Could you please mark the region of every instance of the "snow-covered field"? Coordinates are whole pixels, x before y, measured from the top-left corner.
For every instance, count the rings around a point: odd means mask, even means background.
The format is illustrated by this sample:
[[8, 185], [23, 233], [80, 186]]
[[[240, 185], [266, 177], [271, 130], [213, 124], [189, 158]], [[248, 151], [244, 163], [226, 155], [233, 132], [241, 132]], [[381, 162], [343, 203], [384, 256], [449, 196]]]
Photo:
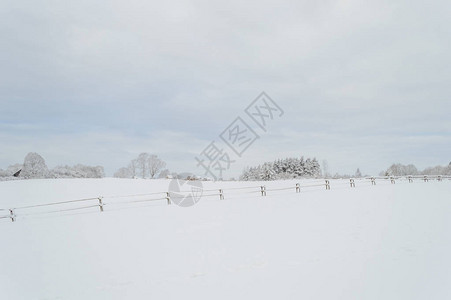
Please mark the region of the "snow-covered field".
[[[109, 206], [115, 200], [109, 196], [158, 192], [167, 190], [169, 182], [164, 180], [105, 179], [32, 180], [0, 182], [0, 209], [90, 197], [104, 196], [105, 210], [102, 214], [97, 207], [71, 212], [64, 216], [58, 214], [23, 216], [17, 210], [17, 220], [0, 219], [0, 299], [311, 299], [448, 299], [451, 294], [451, 181], [379, 183], [375, 186], [357, 181], [356, 188], [350, 188], [347, 181], [331, 181], [331, 191], [326, 191], [324, 187], [303, 188], [301, 193], [295, 193], [294, 184], [299, 181], [282, 181], [265, 183], [268, 190], [266, 198], [259, 195], [258, 189], [232, 190], [237, 187], [256, 186], [260, 183], [232, 182], [203, 183], [205, 189], [224, 189], [225, 201], [215, 196], [203, 198], [197, 205], [187, 208], [169, 205], [163, 200], [135, 204]], [[315, 184], [321, 181], [303, 180], [302, 185]], [[269, 191], [290, 186], [290, 190]]]

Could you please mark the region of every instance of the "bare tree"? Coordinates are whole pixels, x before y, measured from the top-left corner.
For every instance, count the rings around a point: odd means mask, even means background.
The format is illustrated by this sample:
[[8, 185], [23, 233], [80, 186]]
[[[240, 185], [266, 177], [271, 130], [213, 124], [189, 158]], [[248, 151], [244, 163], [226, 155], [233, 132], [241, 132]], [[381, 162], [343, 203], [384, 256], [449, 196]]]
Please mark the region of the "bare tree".
[[140, 170], [142, 178], [145, 178], [148, 173], [148, 168], [147, 168], [149, 156], [151, 156], [147, 153], [141, 153], [136, 160], [137, 165], [137, 169]]
[[147, 165], [149, 172], [150, 177], [153, 178], [157, 175], [159, 171], [163, 169], [166, 165], [166, 163], [160, 159], [159, 159], [157, 155], [150, 155], [147, 160]]
[[133, 159], [129, 164], [128, 167], [130, 175], [131, 179], [132, 178], [136, 177], [137, 173], [138, 164], [137, 159]]
[[[166, 167], [166, 163], [160, 159], [159, 159], [157, 155], [152, 155], [148, 153], [141, 153], [137, 158], [132, 160], [126, 168], [120, 168], [114, 175], [114, 177], [123, 178], [133, 178], [139, 174], [142, 178], [146, 178], [146, 176], [151, 176], [149, 177], [154, 178]], [[165, 174], [170, 172], [166, 170]]]

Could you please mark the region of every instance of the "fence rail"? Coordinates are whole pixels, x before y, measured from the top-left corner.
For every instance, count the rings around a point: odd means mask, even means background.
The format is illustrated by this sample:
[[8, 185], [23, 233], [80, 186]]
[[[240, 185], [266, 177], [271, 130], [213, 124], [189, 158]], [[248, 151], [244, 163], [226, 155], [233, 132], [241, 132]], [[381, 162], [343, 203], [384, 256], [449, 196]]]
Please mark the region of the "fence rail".
[[[71, 212], [80, 210], [80, 213], [88, 213], [86, 210], [97, 208], [97, 212], [114, 211], [121, 209], [125, 209], [145, 207], [150, 206], [129, 206], [135, 204], [158, 202], [165, 203], [168, 205], [172, 204], [172, 199], [184, 197], [178, 193], [164, 191], [166, 192], [159, 192], [125, 195], [114, 195], [70, 200], [40, 204], [7, 208], [0, 208], [0, 220], [8, 220], [15, 222], [17, 218], [44, 215], [52, 215], [60, 213]], [[379, 182], [384, 182], [394, 184], [398, 181], [404, 181], [412, 184], [415, 180], [424, 182], [451, 180], [451, 176], [433, 175], [425, 175], [421, 176], [381, 176], [375, 177], [336, 179], [332, 180], [328, 179], [313, 182], [315, 184], [308, 184], [302, 185], [299, 183], [292, 185], [280, 187], [268, 188], [264, 185], [257, 185], [253, 186], [210, 189], [202, 189], [202, 192], [208, 192], [200, 197], [217, 197], [218, 200], [225, 200], [234, 196], [246, 195], [255, 194], [253, 195], [264, 197], [268, 195], [275, 195], [281, 192], [292, 191], [296, 193], [302, 193], [303, 190], [313, 188], [320, 188], [325, 190], [329, 190], [336, 185], [338, 187], [346, 185], [351, 188], [355, 188], [363, 184], [368, 183], [374, 186]], [[138, 197], [146, 197], [142, 199], [135, 199]], [[117, 208], [106, 209], [111, 206]], [[83, 203], [82, 207], [77, 205]], [[95, 212], [91, 210], [89, 213]]]

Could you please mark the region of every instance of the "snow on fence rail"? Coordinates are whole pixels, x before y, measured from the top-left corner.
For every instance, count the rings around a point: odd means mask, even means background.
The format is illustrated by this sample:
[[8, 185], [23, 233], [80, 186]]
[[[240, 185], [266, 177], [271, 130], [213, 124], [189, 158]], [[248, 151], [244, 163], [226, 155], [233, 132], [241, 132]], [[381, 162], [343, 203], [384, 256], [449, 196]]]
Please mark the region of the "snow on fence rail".
[[[110, 207], [117, 206], [117, 209], [112, 208], [106, 211], [112, 210], [146, 207], [147, 206], [130, 206], [130, 204], [142, 204], [156, 202], [172, 204], [172, 199], [182, 197], [180, 193], [166, 192], [158, 192], [139, 194], [103, 196], [71, 200], [9, 208], [0, 208], [0, 219], [8, 219], [14, 222], [20, 217], [25, 217], [79, 211], [79, 213], [87, 213], [87, 209], [97, 208], [99, 213], [105, 211], [105, 206]], [[331, 180], [327, 179], [322, 180], [323, 184], [319, 181], [315, 181], [310, 184], [302, 185], [298, 183], [289, 186], [273, 188], [268, 188], [264, 185], [259, 185], [243, 187], [234, 187], [226, 189], [207, 189], [201, 191], [206, 193], [200, 197], [218, 197], [219, 200], [225, 200], [230, 196], [255, 194], [264, 197], [268, 194], [273, 195], [280, 192], [291, 190], [296, 193], [300, 193], [307, 188], [314, 188], [323, 187], [327, 190], [331, 190], [331, 186], [339, 186], [346, 185], [352, 188], [366, 182], [374, 186], [378, 180], [392, 184], [396, 184], [396, 181], [406, 181], [411, 184], [416, 179], [427, 183], [430, 180], [442, 181], [446, 179], [451, 181], [451, 176], [433, 175], [424, 175], [420, 176], [388, 176], [368, 177], [360, 179], [350, 178], [334, 180], [334, 185], [331, 184]], [[95, 212], [91, 210], [89, 213]], [[48, 209], [54, 207], [54, 209]]]

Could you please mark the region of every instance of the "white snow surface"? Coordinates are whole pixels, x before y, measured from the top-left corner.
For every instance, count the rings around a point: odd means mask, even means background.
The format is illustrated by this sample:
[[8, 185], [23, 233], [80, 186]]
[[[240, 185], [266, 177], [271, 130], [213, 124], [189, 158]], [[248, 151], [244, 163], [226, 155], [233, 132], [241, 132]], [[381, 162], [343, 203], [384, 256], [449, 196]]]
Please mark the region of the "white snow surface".
[[[346, 181], [332, 180], [330, 192], [323, 187], [303, 188], [301, 193], [295, 193], [294, 184], [300, 181], [280, 181], [264, 183], [268, 189], [293, 186], [292, 190], [268, 192], [266, 197], [260, 196], [258, 190], [234, 192], [231, 188], [242, 186], [259, 186], [254, 182], [203, 182], [205, 189], [224, 188], [225, 201], [216, 196], [202, 198], [196, 206], [185, 208], [166, 204], [165, 200], [146, 203], [141, 207], [122, 209], [118, 206], [108, 206], [108, 196], [167, 191], [169, 180], [133, 180], [104, 178], [13, 181], [0, 183], [0, 209], [90, 197], [105, 196], [105, 211], [101, 213], [97, 207], [64, 215], [59, 214], [23, 216], [17, 210], [17, 220], [0, 219], [0, 299], [280, 299], [449, 299], [451, 292], [451, 181], [379, 183], [375, 186], [356, 180], [356, 188], [350, 188]], [[323, 181], [303, 180], [301, 184], [318, 183]]]

